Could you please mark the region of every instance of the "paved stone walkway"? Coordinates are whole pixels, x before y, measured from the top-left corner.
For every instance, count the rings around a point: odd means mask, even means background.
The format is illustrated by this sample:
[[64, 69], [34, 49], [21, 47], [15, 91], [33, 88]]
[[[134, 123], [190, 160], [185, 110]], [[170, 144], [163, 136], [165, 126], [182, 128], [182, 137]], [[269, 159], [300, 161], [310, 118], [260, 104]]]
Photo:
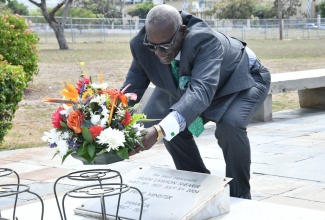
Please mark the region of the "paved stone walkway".
[[[267, 122], [252, 123], [248, 129], [252, 152], [251, 181], [253, 200], [304, 208], [312, 210], [325, 211], [325, 111], [306, 109], [296, 109], [273, 114], [273, 121]], [[80, 161], [69, 158], [62, 165], [59, 157], [52, 159], [55, 150], [44, 147], [0, 152], [0, 168], [11, 168], [19, 174], [22, 184], [30, 185], [30, 190], [40, 195], [44, 200], [53, 198], [53, 183], [61, 176], [77, 170], [97, 168], [107, 168], [118, 170], [122, 175], [137, 167], [145, 166], [167, 167], [174, 168], [173, 162], [162, 144], [158, 144], [150, 150], [137, 155], [128, 160], [109, 165], [82, 165]], [[217, 142], [214, 137], [214, 124], [208, 124], [205, 131], [197, 140], [204, 161], [213, 174], [224, 176], [225, 166], [221, 149], [217, 146]], [[0, 210], [4, 211], [13, 207], [14, 197], [2, 197], [0, 201]], [[75, 183], [64, 180], [59, 183], [57, 188], [60, 196], [64, 192], [75, 187]], [[33, 195], [24, 193], [19, 195], [18, 206], [37, 201]], [[0, 177], [0, 184], [17, 183], [14, 175]], [[45, 211], [55, 209], [56, 207], [45, 207]]]

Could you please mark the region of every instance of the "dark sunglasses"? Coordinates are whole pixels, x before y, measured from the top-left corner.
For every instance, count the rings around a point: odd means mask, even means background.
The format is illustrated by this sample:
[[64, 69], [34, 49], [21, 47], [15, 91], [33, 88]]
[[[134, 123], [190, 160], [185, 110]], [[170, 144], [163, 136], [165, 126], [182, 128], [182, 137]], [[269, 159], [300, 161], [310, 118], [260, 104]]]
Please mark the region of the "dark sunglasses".
[[173, 45], [176, 38], [178, 31], [179, 33], [180, 27], [181, 26], [179, 26], [174, 35], [173, 36], [173, 37], [170, 43], [166, 44], [158, 44], [160, 45], [151, 44], [151, 43], [147, 41], [147, 33], [145, 36], [143, 43], [143, 45], [147, 46], [150, 50], [156, 51], [159, 48], [165, 50], [169, 50]]

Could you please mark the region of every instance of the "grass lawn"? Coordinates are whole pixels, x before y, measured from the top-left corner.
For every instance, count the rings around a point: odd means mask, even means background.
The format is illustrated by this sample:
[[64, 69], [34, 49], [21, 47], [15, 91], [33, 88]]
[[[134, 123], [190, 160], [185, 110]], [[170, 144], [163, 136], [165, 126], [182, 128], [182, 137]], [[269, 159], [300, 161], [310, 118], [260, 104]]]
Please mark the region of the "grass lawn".
[[[108, 82], [111, 88], [119, 88], [122, 83], [132, 59], [129, 47], [129, 37], [120, 37], [103, 43], [80, 43], [70, 44], [70, 50], [60, 51], [56, 43], [39, 44], [40, 48], [40, 52], [39, 73], [29, 85], [26, 91], [24, 100], [22, 101], [13, 121], [14, 127], [5, 138], [4, 144], [0, 146], [0, 150], [16, 149], [21, 148], [46, 146], [46, 144], [41, 139], [43, 132], [51, 129], [51, 119], [52, 112], [58, 108], [58, 104], [43, 103], [41, 99], [45, 97], [60, 97], [59, 90], [63, 89], [62, 82], [69, 81], [74, 84], [82, 70], [77, 63], [82, 61], [86, 63], [86, 70], [88, 74], [92, 76], [94, 81], [98, 80], [99, 72], [103, 72], [105, 82]], [[265, 66], [274, 74], [281, 72], [305, 70], [310, 69], [325, 68], [325, 39], [316, 39], [314, 40], [286, 40], [282, 41], [274, 40], [251, 40], [247, 41], [248, 45], [257, 55]], [[274, 95], [273, 102], [273, 111], [299, 107], [297, 100], [297, 92]]]

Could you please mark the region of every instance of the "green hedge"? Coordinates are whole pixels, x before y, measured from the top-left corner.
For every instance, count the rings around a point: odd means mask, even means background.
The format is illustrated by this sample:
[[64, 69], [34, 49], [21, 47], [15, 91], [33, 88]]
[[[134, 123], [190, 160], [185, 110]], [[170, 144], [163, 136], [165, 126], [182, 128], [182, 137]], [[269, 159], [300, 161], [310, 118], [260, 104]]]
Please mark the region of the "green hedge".
[[38, 74], [38, 59], [39, 61], [37, 44], [39, 41], [39, 37], [29, 29], [29, 25], [26, 20], [18, 15], [0, 15], [0, 145], [3, 143], [4, 137], [12, 127], [12, 121], [14, 114], [18, 108], [18, 104], [22, 99], [27, 83], [32, 80], [34, 75]]
[[25, 73], [22, 66], [15, 66], [11, 65], [4, 61], [0, 61], [0, 146], [4, 139], [4, 137], [12, 127], [12, 121], [14, 114], [18, 108], [18, 103], [23, 99], [24, 90], [26, 87], [25, 77]]
[[31, 31], [28, 23], [26, 23], [26, 20], [18, 15], [2, 15], [0, 18], [0, 55], [2, 55], [4, 60], [13, 65], [21, 65], [26, 73], [26, 81], [28, 82], [32, 80], [34, 75], [38, 74], [38, 59], [39, 61], [37, 43], [39, 42], [39, 38], [36, 34]]

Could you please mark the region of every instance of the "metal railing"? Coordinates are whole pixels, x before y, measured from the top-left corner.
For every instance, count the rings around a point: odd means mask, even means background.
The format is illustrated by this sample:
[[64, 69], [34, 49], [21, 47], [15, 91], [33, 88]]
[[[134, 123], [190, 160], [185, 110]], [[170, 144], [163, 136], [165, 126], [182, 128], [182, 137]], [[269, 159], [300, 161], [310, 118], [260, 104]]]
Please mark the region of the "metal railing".
[[[68, 42], [76, 43], [81, 42], [102, 42], [109, 41], [114, 37], [124, 36], [124, 39], [132, 39], [144, 25], [144, 19], [123, 19], [115, 18], [107, 19], [69, 18], [65, 26], [65, 35]], [[243, 40], [256, 39], [279, 39], [279, 21], [276, 19], [238, 19], [230, 20], [205, 20], [214, 30], [219, 31], [228, 35], [239, 38]], [[308, 18], [300, 19], [283, 19], [282, 29], [283, 35], [283, 39], [306, 39], [325, 38], [325, 19], [318, 18], [312, 19]], [[31, 29], [40, 36], [41, 43], [49, 43], [56, 39], [53, 31], [43, 17], [39, 17], [25, 16], [26, 20], [31, 22]], [[126, 35], [130, 38], [125, 38]]]

